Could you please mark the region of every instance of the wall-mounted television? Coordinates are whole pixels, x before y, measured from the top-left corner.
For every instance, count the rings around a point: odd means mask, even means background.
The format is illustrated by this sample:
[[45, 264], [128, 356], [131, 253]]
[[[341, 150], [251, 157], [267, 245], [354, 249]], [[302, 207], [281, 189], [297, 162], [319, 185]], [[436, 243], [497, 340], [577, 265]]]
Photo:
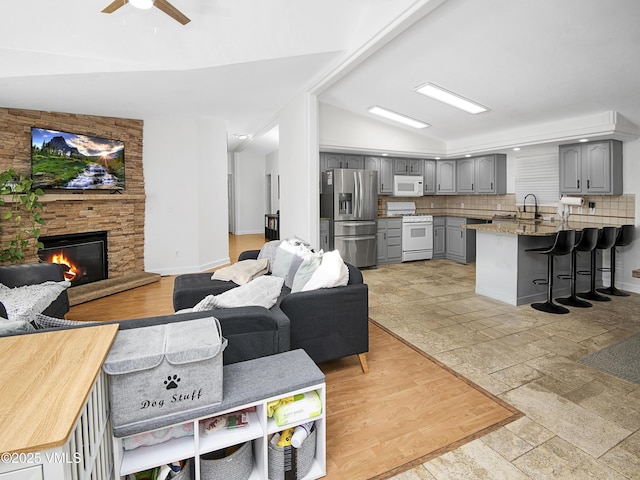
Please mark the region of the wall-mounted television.
[[125, 164], [124, 141], [115, 140], [61, 131], [31, 127], [31, 176], [34, 188], [49, 189], [82, 190], [120, 190], [125, 188]]

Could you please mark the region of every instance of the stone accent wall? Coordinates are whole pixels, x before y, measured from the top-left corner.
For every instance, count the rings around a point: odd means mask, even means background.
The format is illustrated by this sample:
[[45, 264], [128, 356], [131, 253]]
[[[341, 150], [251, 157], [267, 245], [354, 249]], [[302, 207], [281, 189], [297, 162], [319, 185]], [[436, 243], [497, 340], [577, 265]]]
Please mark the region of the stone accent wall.
[[[46, 222], [41, 231], [42, 236], [99, 231], [107, 231], [109, 277], [114, 278], [144, 270], [144, 232], [145, 200], [142, 149], [143, 122], [140, 120], [4, 108], [0, 108], [0, 172], [12, 168], [20, 173], [30, 176], [31, 126], [120, 140], [125, 142], [126, 188], [122, 194], [114, 194], [108, 191], [57, 192], [46, 192], [41, 199], [44, 204], [43, 216]], [[12, 234], [11, 229], [6, 227], [0, 219], [0, 241], [5, 242]], [[29, 262], [38, 260], [34, 256]]]

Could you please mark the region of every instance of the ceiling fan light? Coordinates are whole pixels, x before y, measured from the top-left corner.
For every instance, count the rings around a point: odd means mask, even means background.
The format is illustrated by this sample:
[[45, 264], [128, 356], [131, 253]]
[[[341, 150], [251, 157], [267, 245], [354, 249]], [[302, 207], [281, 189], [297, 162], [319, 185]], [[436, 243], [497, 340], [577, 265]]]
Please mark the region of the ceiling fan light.
[[129, 3], [136, 8], [143, 9], [149, 9], [153, 7], [154, 3], [155, 0], [129, 0]]

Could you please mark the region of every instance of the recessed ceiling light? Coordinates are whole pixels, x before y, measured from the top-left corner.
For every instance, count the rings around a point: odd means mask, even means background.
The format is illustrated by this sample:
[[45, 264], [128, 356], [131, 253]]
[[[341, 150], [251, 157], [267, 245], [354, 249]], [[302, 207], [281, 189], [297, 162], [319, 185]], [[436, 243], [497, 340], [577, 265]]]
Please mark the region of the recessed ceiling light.
[[388, 153], [383, 153], [380, 155], [384, 156], [388, 156]]
[[249, 138], [249, 135], [245, 134], [237, 133], [233, 135], [240, 140], [245, 140]]
[[520, 147], [515, 147], [514, 146], [513, 151], [520, 151]]
[[584, 143], [590, 141], [586, 138], [582, 138], [584, 139], [581, 139], [578, 141]]
[[469, 158], [472, 156], [470, 154], [466, 154], [465, 157]]
[[415, 119], [402, 115], [379, 106], [372, 106], [368, 108], [369, 112], [379, 116], [410, 126], [419, 129], [431, 126], [430, 125]]
[[435, 85], [430, 83], [425, 84], [415, 88], [415, 91], [422, 94], [443, 102], [472, 114], [476, 114], [488, 111], [490, 109], [477, 103], [471, 101]]
[[435, 157], [436, 161], [437, 160], [441, 159], [441, 157]]

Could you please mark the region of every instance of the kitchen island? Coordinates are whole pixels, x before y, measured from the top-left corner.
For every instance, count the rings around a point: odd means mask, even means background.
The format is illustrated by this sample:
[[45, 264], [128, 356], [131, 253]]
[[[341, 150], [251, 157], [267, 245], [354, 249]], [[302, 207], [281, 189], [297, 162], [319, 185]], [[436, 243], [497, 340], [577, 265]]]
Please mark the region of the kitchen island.
[[[531, 220], [515, 220], [511, 221], [486, 224], [466, 224], [465, 228], [476, 230], [476, 293], [485, 296], [499, 300], [512, 305], [521, 305], [546, 300], [546, 284], [534, 284], [533, 279], [547, 279], [547, 256], [526, 251], [527, 249], [551, 246], [556, 233], [560, 230], [573, 229], [580, 232], [583, 228], [604, 226], [587, 223], [540, 222]], [[555, 279], [554, 284], [554, 297], [570, 296], [570, 283], [568, 279]], [[555, 274], [570, 274], [570, 255], [558, 257], [555, 267]], [[590, 252], [579, 252], [577, 260], [578, 270], [590, 270]], [[588, 291], [590, 284], [590, 275], [577, 275], [577, 291]], [[596, 272], [596, 283], [601, 286], [601, 272]], [[601, 256], [597, 256], [597, 266], [601, 266]]]

